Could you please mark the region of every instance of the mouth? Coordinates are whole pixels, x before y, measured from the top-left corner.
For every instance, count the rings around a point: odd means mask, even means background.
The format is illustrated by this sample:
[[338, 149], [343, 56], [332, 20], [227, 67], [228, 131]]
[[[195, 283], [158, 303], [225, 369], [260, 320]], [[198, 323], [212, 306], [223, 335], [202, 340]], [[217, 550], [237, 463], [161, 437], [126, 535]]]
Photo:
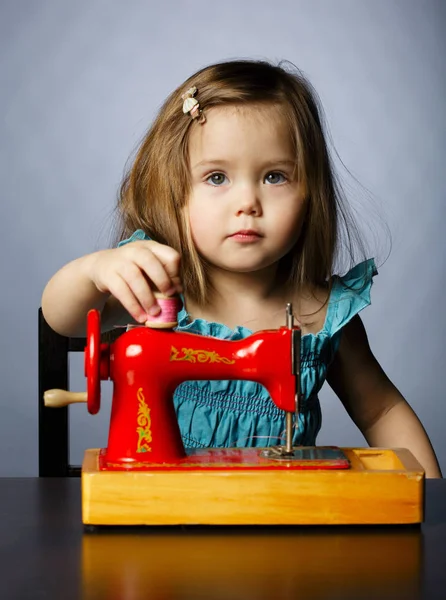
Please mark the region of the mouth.
[[254, 244], [263, 238], [262, 234], [254, 229], [242, 229], [236, 232], [229, 236], [229, 239], [233, 240], [238, 244]]
[[230, 237], [259, 237], [257, 238], [263, 237], [261, 233], [259, 231], [255, 230], [240, 230], [229, 236]]

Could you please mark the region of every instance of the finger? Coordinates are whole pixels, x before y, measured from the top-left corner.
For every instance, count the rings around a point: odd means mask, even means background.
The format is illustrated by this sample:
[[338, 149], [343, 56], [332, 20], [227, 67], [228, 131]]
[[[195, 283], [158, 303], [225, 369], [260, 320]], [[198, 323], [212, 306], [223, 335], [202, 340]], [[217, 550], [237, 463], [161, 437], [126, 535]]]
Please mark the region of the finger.
[[144, 279], [141, 273], [140, 276], [147, 289], [145, 291], [145, 302], [147, 309], [144, 306], [125, 279], [118, 274], [110, 283], [109, 288], [110, 292], [122, 305], [128, 313], [132, 316], [135, 321], [143, 323], [147, 320], [148, 311], [151, 307], [156, 305], [156, 301], [152, 293], [148, 284], [144, 280]]
[[164, 268], [170, 279], [180, 281], [180, 268], [181, 256], [176, 250], [166, 245], [151, 241], [150, 251], [155, 255]]
[[151, 283], [153, 288], [167, 295], [172, 295], [176, 292], [176, 288], [179, 280], [178, 275], [175, 276], [177, 281], [175, 282], [167, 270], [166, 266], [161, 261], [158, 256], [151, 252], [145, 252], [143, 253], [139, 253], [135, 258], [135, 263], [148, 278]]
[[[155, 297], [154, 292], [158, 290], [158, 284], [157, 280], [153, 281], [153, 262], [150, 268], [151, 275], [150, 279], [146, 274], [142, 268], [136, 263], [129, 263], [125, 265], [125, 272], [119, 273], [144, 311], [151, 315], [159, 314], [160, 308]], [[164, 287], [171, 289], [172, 284], [168, 278], [168, 283]], [[161, 264], [160, 268], [165, 278], [167, 276]]]

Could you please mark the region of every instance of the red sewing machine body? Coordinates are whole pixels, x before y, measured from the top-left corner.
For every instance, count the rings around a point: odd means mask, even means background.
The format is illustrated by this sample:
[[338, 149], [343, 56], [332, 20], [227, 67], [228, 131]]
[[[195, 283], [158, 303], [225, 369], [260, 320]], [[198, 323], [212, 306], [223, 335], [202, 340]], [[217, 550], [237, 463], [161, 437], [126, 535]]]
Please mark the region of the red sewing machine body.
[[103, 460], [107, 464], [118, 466], [134, 463], [169, 463], [186, 457], [173, 404], [173, 394], [177, 386], [186, 380], [224, 380], [228, 379], [253, 380], [265, 386], [278, 408], [290, 412], [296, 411], [297, 378], [293, 373], [293, 332], [299, 329], [283, 327], [277, 330], [263, 331], [238, 341], [221, 340], [190, 333], [153, 329], [143, 326], [130, 329], [109, 346], [99, 343], [100, 335], [99, 318], [94, 310], [89, 316], [87, 328], [87, 346], [85, 354], [85, 373], [87, 377], [88, 407], [91, 414], [99, 411], [100, 379], [111, 379], [114, 383], [113, 397], [108, 444]]

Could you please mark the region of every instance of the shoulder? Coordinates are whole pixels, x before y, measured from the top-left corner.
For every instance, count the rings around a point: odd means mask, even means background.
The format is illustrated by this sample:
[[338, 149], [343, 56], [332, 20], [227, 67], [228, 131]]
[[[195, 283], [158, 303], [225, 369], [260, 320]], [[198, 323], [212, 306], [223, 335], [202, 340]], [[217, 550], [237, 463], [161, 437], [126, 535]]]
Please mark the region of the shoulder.
[[371, 304], [371, 289], [373, 282], [373, 278], [377, 275], [377, 271], [374, 259], [368, 259], [356, 265], [343, 275], [335, 275], [324, 285], [308, 286], [296, 293], [293, 301], [296, 314], [300, 320], [303, 333], [315, 333], [323, 331], [331, 337], [338, 338], [341, 331], [358, 313]]
[[296, 293], [293, 300], [293, 307], [295, 315], [304, 334], [311, 333], [315, 334], [319, 332], [323, 329], [325, 323], [330, 296], [330, 287], [328, 284], [325, 286], [308, 286]]

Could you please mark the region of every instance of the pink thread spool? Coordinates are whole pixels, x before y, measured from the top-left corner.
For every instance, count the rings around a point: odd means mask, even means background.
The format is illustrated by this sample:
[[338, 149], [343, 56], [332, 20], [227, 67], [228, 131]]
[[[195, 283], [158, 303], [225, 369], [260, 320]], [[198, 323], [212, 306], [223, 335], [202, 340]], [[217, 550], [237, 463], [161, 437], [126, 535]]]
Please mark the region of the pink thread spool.
[[178, 323], [177, 314], [181, 308], [181, 300], [179, 296], [168, 296], [159, 292], [153, 292], [157, 303], [161, 307], [161, 312], [155, 316], [148, 315], [148, 319], [145, 323], [145, 326], [153, 328], [163, 328], [167, 329], [176, 327]]

